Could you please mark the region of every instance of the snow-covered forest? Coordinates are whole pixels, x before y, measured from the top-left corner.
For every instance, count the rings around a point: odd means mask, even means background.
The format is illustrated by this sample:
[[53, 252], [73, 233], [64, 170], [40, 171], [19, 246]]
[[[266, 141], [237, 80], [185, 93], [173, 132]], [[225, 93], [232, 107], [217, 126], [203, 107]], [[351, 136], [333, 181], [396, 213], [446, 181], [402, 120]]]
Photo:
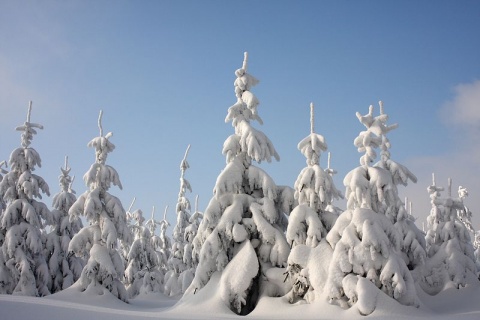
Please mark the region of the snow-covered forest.
[[[261, 105], [254, 88], [261, 85], [248, 66], [249, 56], [245, 53], [239, 68], [234, 71], [232, 105], [225, 108], [225, 122], [232, 124], [232, 132], [223, 143], [225, 166], [218, 175], [207, 206], [199, 209], [194, 186], [188, 181], [190, 144], [179, 164], [179, 184], [170, 187], [179, 190], [175, 208], [165, 208], [162, 221], [155, 218], [155, 208], [135, 208], [135, 199], [128, 205], [113, 193], [122, 192], [121, 173], [108, 164], [108, 155], [115, 151], [114, 136], [103, 128], [103, 117], [116, 117], [100, 111], [97, 123], [99, 134], [87, 143], [96, 154], [83, 177], [85, 192], [78, 194], [72, 188], [73, 178], [67, 156], [58, 176], [59, 185], [51, 203], [42, 201], [42, 195], [50, 196], [53, 188], [35, 170], [41, 171], [41, 150], [35, 150], [35, 135], [43, 133], [43, 125], [34, 122], [36, 109], [33, 103], [28, 104], [26, 121], [15, 129], [20, 132], [20, 146], [11, 152], [9, 160], [0, 164], [0, 311], [6, 318], [35, 318], [37, 312], [52, 319], [66, 318], [81, 319], [92, 315], [99, 319], [156, 317], [161, 318], [238, 318], [245, 315], [256, 318], [349, 318], [362, 317], [427, 318], [431, 317], [473, 319], [480, 318], [480, 233], [471, 222], [477, 208], [468, 208], [464, 202], [469, 193], [464, 186], [454, 186], [453, 180], [437, 181], [433, 171], [431, 185], [424, 186], [424, 197], [431, 199], [431, 210], [425, 225], [415, 220], [410, 200], [400, 197], [400, 190], [417, 181], [416, 175], [392, 156], [396, 141], [389, 140], [389, 132], [403, 129], [388, 117], [388, 106], [381, 101], [356, 113], [359, 132], [349, 147], [358, 149], [358, 165], [345, 175], [342, 186], [335, 185], [335, 155], [328, 152], [328, 133], [315, 128], [315, 105], [305, 106], [305, 112], [310, 112], [310, 133], [297, 144], [298, 151], [306, 158], [305, 166], [290, 185], [278, 185], [268, 173], [268, 163], [281, 160], [272, 141], [260, 128], [263, 123], [261, 114], [274, 111]], [[167, 215], [175, 215], [174, 226], [168, 221]]]

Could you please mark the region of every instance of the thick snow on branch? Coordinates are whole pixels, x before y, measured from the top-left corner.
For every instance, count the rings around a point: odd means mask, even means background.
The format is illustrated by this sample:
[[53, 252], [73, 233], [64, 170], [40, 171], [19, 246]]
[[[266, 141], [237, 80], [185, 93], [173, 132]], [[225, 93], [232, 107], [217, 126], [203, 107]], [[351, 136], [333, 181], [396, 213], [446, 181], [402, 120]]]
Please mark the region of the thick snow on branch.
[[313, 208], [315, 211], [325, 210], [328, 205], [335, 199], [343, 198], [342, 193], [335, 187], [332, 176], [318, 165], [304, 167], [295, 181], [294, 189], [295, 187], [295, 197], [300, 204], [306, 204]]
[[379, 203], [386, 201], [389, 203], [394, 203], [397, 190], [393, 182], [391, 174], [384, 169], [377, 167], [370, 167], [362, 166], [354, 169], [347, 174], [343, 182], [346, 187], [347, 209], [353, 209], [358, 207], [365, 208], [370, 208], [377, 210]]
[[35, 198], [42, 198], [41, 192], [49, 196], [50, 195], [49, 188], [44, 179], [39, 176], [32, 173], [35, 168], [35, 166], [40, 165], [40, 158], [38, 154], [34, 149], [28, 148], [27, 149], [19, 148], [12, 152], [10, 159], [10, 165], [12, 170], [6, 174], [0, 182], [0, 193], [6, 201], [12, 201], [18, 198], [26, 198], [31, 199]]
[[[215, 228], [207, 237], [205, 241], [202, 244], [200, 248], [196, 248], [197, 250], [200, 249], [199, 259], [199, 263], [197, 267], [196, 274], [191, 286], [193, 291], [203, 288], [210, 279], [211, 275], [218, 270], [218, 264], [217, 266], [218, 257], [225, 255], [224, 248], [218, 233]], [[199, 234], [199, 236], [204, 236], [206, 235]]]
[[116, 170], [111, 166], [100, 163], [93, 163], [90, 168], [85, 174], [83, 178], [85, 183], [91, 188], [95, 188], [99, 187], [105, 190], [108, 190], [112, 184], [122, 189], [122, 185], [120, 181], [119, 176]]
[[80, 280], [81, 287], [84, 291], [89, 285], [94, 285], [98, 283], [109, 290], [113, 295], [124, 301], [128, 301], [128, 295], [123, 284], [118, 279], [122, 279], [124, 272], [124, 268], [122, 260], [118, 252], [110, 250], [104, 246], [95, 243], [90, 251], [90, 258], [82, 273]]
[[273, 210], [271, 206], [265, 204], [270, 203], [267, 201], [263, 206], [257, 203], [252, 203], [250, 207], [252, 214], [253, 220], [260, 235], [260, 239], [262, 242], [259, 249], [261, 259], [265, 262], [271, 262], [272, 265], [281, 267], [286, 266], [287, 261], [290, 250], [289, 246], [282, 232], [273, 226], [274, 221], [271, 220]]
[[33, 174], [27, 170], [22, 173], [19, 177], [17, 183], [17, 190], [23, 194], [29, 199], [33, 199], [34, 197], [38, 198], [42, 198], [40, 191], [50, 196], [49, 188], [47, 184], [44, 179], [37, 175]]
[[401, 235], [388, 218], [369, 209], [358, 209], [352, 210], [347, 210], [340, 216], [335, 225], [327, 236], [327, 240], [334, 249], [333, 258], [330, 265], [326, 290], [331, 300], [336, 301], [341, 305], [346, 304], [351, 305], [360, 299], [361, 290], [357, 287], [356, 280], [351, 284], [352, 275], [357, 275], [368, 279], [386, 294], [405, 305], [419, 305], [412, 276], [405, 263], [397, 253], [400, 249], [402, 239]]
[[126, 217], [126, 213], [119, 198], [116, 197], [106, 192], [104, 196], [105, 210], [108, 215], [110, 221], [111, 220], [118, 235], [118, 238], [122, 240], [128, 240], [126, 239], [131, 236], [127, 225]]
[[285, 215], [285, 219], [287, 219], [287, 217], [290, 213], [298, 204], [298, 203], [295, 198], [295, 190], [292, 188], [288, 186], [277, 186], [277, 192], [276, 190], [277, 198], [275, 202], [278, 210], [278, 211], [283, 213]]
[[249, 166], [246, 172], [249, 189], [251, 192], [255, 192], [257, 190], [261, 190], [261, 195], [259, 196], [265, 197], [272, 200], [276, 199], [277, 195], [277, 188], [273, 180], [266, 172], [259, 168], [254, 166]]
[[58, 210], [68, 212], [69, 208], [74, 204], [76, 200], [76, 196], [72, 193], [63, 191], [59, 193], [58, 193], [53, 197], [52, 206], [54, 208]]
[[76, 254], [77, 256], [84, 257], [88, 256], [90, 250], [93, 246], [94, 243], [98, 242], [101, 238], [101, 230], [98, 225], [92, 225], [83, 228], [76, 234], [74, 236], [70, 242], [69, 246], [68, 251]]
[[360, 159], [360, 164], [363, 165], [369, 166], [377, 156], [375, 149], [381, 146], [384, 154], [388, 154], [388, 149], [390, 145], [388, 140], [385, 135], [390, 131], [397, 128], [398, 124], [389, 125], [385, 124], [388, 120], [388, 115], [383, 112], [383, 104], [380, 100], [380, 115], [373, 118], [373, 105], [369, 106], [369, 113], [363, 116], [357, 112], [356, 115], [358, 119], [367, 129], [366, 131], [362, 131], [354, 141], [354, 145], [357, 147], [359, 152], [366, 152]]
[[237, 156], [241, 153], [242, 149], [240, 145], [240, 138], [237, 134], [233, 134], [226, 139], [223, 146], [222, 153], [222, 154], [226, 156], [226, 162], [227, 164], [234, 160]]
[[7, 257], [10, 258], [21, 257], [17, 255], [22, 253], [20, 252], [30, 251], [35, 254], [39, 254], [43, 248], [41, 236], [40, 231], [36, 228], [29, 224], [22, 221], [21, 223], [11, 226], [6, 233], [5, 237], [5, 241], [4, 250]]
[[240, 158], [236, 158], [235, 160], [228, 163], [217, 178], [217, 180], [213, 192], [216, 197], [219, 197], [227, 193], [239, 193], [242, 187], [243, 179], [243, 172], [245, 171], [245, 167]]
[[366, 128], [377, 136], [384, 135], [390, 131], [397, 128], [399, 124], [385, 125], [388, 120], [388, 115], [384, 113], [383, 102], [379, 100], [380, 110], [380, 115], [373, 118], [373, 105], [370, 105], [368, 114], [362, 116], [359, 112], [355, 113], [358, 119]]
[[252, 119], [257, 120], [260, 124], [264, 124], [263, 123], [262, 119], [258, 116], [257, 109], [258, 104], [259, 106], [259, 101], [255, 95], [252, 92], [248, 91], [244, 91], [242, 95], [242, 100], [245, 104], [247, 108], [251, 111], [252, 115]]
[[86, 191], [86, 192], [79, 196], [75, 202], [73, 203], [68, 212], [70, 217], [70, 221], [73, 221], [78, 219], [85, 214], [84, 213], [85, 202], [89, 194], [89, 191]]
[[26, 222], [31, 225], [35, 227], [40, 229], [44, 227], [43, 220], [50, 224], [51, 222], [50, 212], [45, 204], [32, 200], [28, 201], [27, 199], [17, 199], [9, 204], [3, 213], [1, 220], [1, 227], [7, 230], [13, 226], [22, 222]]
[[253, 76], [248, 73], [247, 73], [245, 69], [241, 68], [236, 70], [234, 74], [238, 77], [237, 78], [234, 82], [235, 89], [239, 89], [242, 93], [245, 91], [249, 91], [251, 88], [259, 83], [259, 80], [257, 79]]
[[242, 308], [247, 302], [247, 292], [251, 287], [253, 283], [253, 280], [257, 275], [259, 271], [259, 265], [255, 251], [251, 243], [247, 239], [240, 247], [236, 256], [232, 260], [230, 264], [225, 268], [220, 281], [220, 294], [225, 303], [230, 306], [230, 308], [240, 314]]
[[105, 137], [99, 136], [92, 139], [87, 145], [88, 147], [92, 147], [96, 149], [96, 161], [99, 163], [105, 163], [108, 153], [112, 152], [115, 148], [115, 145], [109, 141], [107, 137]]
[[245, 122], [240, 122], [237, 127], [238, 133], [240, 136], [240, 141], [239, 141], [242, 151], [246, 152], [248, 156], [260, 164], [263, 161], [271, 162], [271, 158], [274, 157], [277, 161], [281, 160], [273, 145], [269, 138], [262, 132], [252, 127], [249, 123]]
[[10, 154], [9, 164], [11, 168], [11, 171], [19, 172], [23, 172], [27, 170], [34, 170], [36, 166], [41, 167], [41, 159], [39, 153], [35, 149], [31, 148], [17, 148]]
[[289, 222], [286, 235], [287, 241], [290, 245], [292, 247], [302, 244], [312, 247], [316, 247], [320, 242], [322, 238], [326, 237], [327, 232], [318, 215], [312, 208], [305, 204], [300, 204], [290, 213]]
[[390, 159], [386, 159], [378, 162], [375, 166], [377, 166], [387, 170], [391, 173], [393, 180], [394, 184], [397, 185], [401, 184], [407, 186], [409, 180], [415, 183], [417, 182], [417, 178], [409, 169], [402, 165]]
[[308, 165], [312, 165], [319, 164], [320, 157], [322, 152], [327, 150], [327, 144], [324, 137], [321, 134], [312, 133], [301, 141], [299, 143], [297, 147], [302, 153], [306, 157]]
[[232, 121], [232, 126], [236, 128], [240, 122], [246, 122], [248, 123], [251, 120], [255, 120], [256, 118], [250, 109], [248, 109], [244, 102], [240, 99], [238, 99], [237, 102], [228, 109], [227, 114], [225, 121], [226, 123]]

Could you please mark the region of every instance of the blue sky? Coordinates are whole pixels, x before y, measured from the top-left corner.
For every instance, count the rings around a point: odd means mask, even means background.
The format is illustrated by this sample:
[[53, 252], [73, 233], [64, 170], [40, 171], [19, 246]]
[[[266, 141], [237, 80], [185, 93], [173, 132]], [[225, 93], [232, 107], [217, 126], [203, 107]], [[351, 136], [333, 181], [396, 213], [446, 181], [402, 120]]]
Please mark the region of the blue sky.
[[[372, 103], [378, 112], [378, 100], [383, 100], [391, 122], [400, 126], [390, 134], [392, 158], [410, 168], [419, 178], [418, 184], [399, 189], [413, 201], [413, 214], [419, 218], [419, 226], [430, 210], [427, 188], [435, 171], [438, 183], [445, 186], [448, 177], [453, 177], [454, 195], [459, 184], [467, 187], [471, 195], [465, 202], [475, 214], [475, 227], [480, 229], [480, 184], [477, 174], [480, 162], [479, 140], [480, 112], [480, 1], [138, 1], [0, 1], [0, 158], [8, 160], [10, 152], [20, 145], [20, 133], [13, 129], [24, 122], [29, 99], [33, 101], [32, 121], [45, 125], [31, 144], [41, 154], [43, 166], [35, 171], [49, 183], [52, 195], [59, 191], [57, 178], [65, 155], [69, 156], [78, 195], [86, 190], [82, 177], [94, 160], [94, 151], [85, 145], [98, 134], [97, 119], [100, 108], [104, 111], [103, 130], [114, 132], [111, 140], [117, 147], [107, 160], [119, 173], [124, 189], [113, 188], [109, 191], [121, 199], [126, 209], [134, 196], [138, 199], [135, 206], [149, 215], [154, 204], [159, 219], [166, 205], [170, 206], [169, 217], [173, 224], [180, 177], [179, 164], [189, 143], [191, 147], [188, 159], [191, 168], [185, 173], [194, 190], [189, 196], [192, 203], [198, 193], [201, 211], [208, 205], [217, 176], [226, 164], [221, 151], [224, 140], [234, 131], [230, 123], [224, 122], [228, 107], [236, 101], [233, 89], [234, 71], [242, 65], [243, 51], [249, 51], [249, 72], [261, 81], [252, 90], [260, 100], [259, 113], [265, 125], [254, 124], [271, 139], [281, 157], [280, 162], [261, 165], [278, 185], [292, 185], [306, 161], [296, 147], [298, 142], [309, 133], [309, 103], [315, 103], [315, 130], [326, 138], [332, 157], [332, 165], [337, 171], [336, 186], [343, 191], [342, 177], [359, 164], [359, 155], [352, 141], [364, 128], [355, 117], [355, 111], [365, 114]], [[326, 155], [321, 163], [326, 166]]]

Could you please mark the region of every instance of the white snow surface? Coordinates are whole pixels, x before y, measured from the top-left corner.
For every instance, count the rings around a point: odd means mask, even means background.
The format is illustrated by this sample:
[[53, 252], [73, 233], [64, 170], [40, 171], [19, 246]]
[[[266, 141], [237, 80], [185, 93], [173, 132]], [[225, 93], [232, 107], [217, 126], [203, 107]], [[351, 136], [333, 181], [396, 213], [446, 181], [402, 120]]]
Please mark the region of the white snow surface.
[[[47, 319], [51, 320], [62, 319], [76, 320], [91, 319], [101, 320], [144, 319], [239, 319], [243, 317], [234, 314], [222, 301], [220, 288], [220, 273], [216, 272], [212, 277], [211, 281], [200, 291], [195, 294], [189, 294], [178, 300], [159, 294], [142, 294], [126, 303], [122, 302], [105, 289], [103, 295], [89, 294], [88, 290], [81, 293], [77, 284], [60, 292], [43, 298], [22, 296], [0, 295], [0, 301], [1, 319], [11, 319], [34, 320]], [[329, 305], [325, 298], [320, 297], [310, 304], [300, 303], [290, 305], [285, 297], [273, 298], [262, 298], [254, 311], [246, 317], [250, 319], [387, 319], [391, 320], [400, 319], [460, 319], [467, 320], [480, 319], [480, 285], [474, 285], [458, 290], [453, 288], [445, 290], [435, 296], [430, 296], [424, 293], [419, 295], [421, 302], [419, 308], [404, 306], [379, 291], [377, 298], [377, 306], [374, 312], [365, 317], [360, 315], [356, 305], [346, 311], [335, 305]]]

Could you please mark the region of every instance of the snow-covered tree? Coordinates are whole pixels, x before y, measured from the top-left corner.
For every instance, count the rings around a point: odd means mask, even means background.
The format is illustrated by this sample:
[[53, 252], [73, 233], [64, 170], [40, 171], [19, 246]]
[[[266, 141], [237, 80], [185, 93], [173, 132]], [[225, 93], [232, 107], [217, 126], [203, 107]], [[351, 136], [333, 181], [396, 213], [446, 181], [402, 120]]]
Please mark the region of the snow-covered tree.
[[[470, 209], [465, 205], [463, 205], [463, 208], [460, 208], [456, 209], [458, 218], [465, 226], [471, 234], [473, 236], [475, 233], [475, 229], [473, 228], [472, 219], [472, 213]], [[467, 189], [463, 186], [459, 186], [458, 189], [458, 193], [459, 197], [462, 201], [462, 203], [469, 194]]]
[[107, 155], [114, 150], [115, 146], [110, 141], [111, 131], [104, 136], [101, 122], [102, 112], [100, 111], [98, 122], [100, 135], [89, 142], [87, 146], [95, 148], [96, 159], [83, 177], [88, 190], [79, 197], [69, 210], [72, 221], [84, 215], [90, 225], [83, 228], [72, 239], [69, 246], [69, 250], [80, 256], [90, 255], [83, 270], [79, 282], [81, 291], [91, 291], [102, 295], [105, 289], [121, 300], [128, 301], [128, 295], [124, 285], [121, 281], [124, 275], [125, 267], [118, 248], [117, 241], [129, 241], [130, 231], [127, 224], [126, 213], [120, 200], [108, 192], [111, 185], [122, 187], [117, 171], [112, 167], [106, 164]]
[[[6, 167], [6, 161], [1, 161], [0, 164], [0, 184], [3, 179], [3, 175], [8, 173], [8, 171], [2, 168], [5, 164]], [[2, 213], [5, 208], [5, 201], [4, 201], [2, 196], [0, 196], [0, 218]], [[3, 244], [3, 237], [4, 236], [0, 235], [1, 239], [1, 240]]]
[[257, 111], [259, 101], [250, 90], [259, 81], [247, 72], [247, 52], [245, 56], [242, 68], [235, 71], [236, 79], [234, 83], [237, 102], [228, 109], [226, 122], [232, 122], [235, 132], [224, 142], [223, 153], [226, 157], [226, 166], [218, 177], [213, 191], [214, 195], [206, 208], [194, 242], [194, 254], [198, 255], [199, 261], [194, 280], [186, 293], [198, 293], [209, 281], [213, 273], [217, 271], [221, 273], [220, 286], [221, 296], [225, 304], [238, 314], [245, 314], [254, 309], [262, 292], [266, 271], [273, 266], [285, 267], [290, 249], [284, 234], [286, 218], [283, 211], [286, 203], [290, 203], [291, 199], [282, 198], [289, 193], [277, 187], [272, 178], [264, 171], [251, 163], [265, 161], [270, 162], [272, 158], [280, 159], [272, 143], [265, 134], [252, 126], [251, 121], [263, 123]]
[[53, 197], [52, 209], [52, 223], [51, 230], [46, 239], [45, 254], [48, 263], [50, 276], [49, 289], [52, 294], [67, 288], [77, 281], [80, 277], [85, 261], [81, 258], [69, 253], [68, 248], [70, 242], [74, 235], [82, 229], [83, 225], [81, 219], [70, 219], [68, 212], [70, 208], [76, 200], [75, 192], [72, 188], [73, 179], [69, 174], [71, 169], [68, 165], [68, 159], [66, 156], [65, 161], [65, 168], [60, 168], [61, 174], [59, 177], [61, 191]]
[[[164, 276], [167, 271], [168, 266], [167, 262], [168, 262], [170, 240], [166, 234], [166, 230], [169, 224], [166, 218], [167, 209], [165, 209], [164, 217], [164, 221], [157, 221], [154, 216], [155, 212], [155, 207], [153, 207], [150, 219], [145, 222], [145, 226], [149, 229], [151, 236], [151, 244], [157, 255], [158, 265], [158, 270], [162, 273], [161, 280], [163, 285]], [[157, 226], [161, 226], [161, 235], [156, 235], [156, 230]], [[163, 286], [160, 292], [164, 291]], [[164, 224], [166, 226], [163, 228]]]
[[480, 231], [476, 231], [474, 235], [474, 244], [473, 242], [474, 250], [474, 254], [475, 258], [477, 275], [480, 281]]
[[[179, 244], [175, 245], [175, 240], [173, 243], [166, 233], [167, 228], [171, 225], [166, 218], [168, 210], [168, 205], [165, 209], [164, 216], [163, 220], [160, 223], [161, 230], [160, 234], [160, 238], [162, 242], [162, 246], [161, 251], [163, 255], [167, 258], [166, 271], [164, 278], [164, 294], [168, 296], [179, 296], [182, 292], [181, 284], [179, 280], [179, 272], [177, 271], [180, 266], [181, 269], [183, 262], [183, 257], [180, 264], [180, 251], [183, 255], [183, 248], [179, 250]], [[177, 253], [178, 257], [174, 256], [175, 252], [173, 251], [174, 249], [178, 251]]]
[[[366, 127], [366, 131], [361, 132], [354, 142], [359, 151], [365, 153], [360, 160], [361, 165], [348, 173], [343, 181], [346, 187], [347, 209], [339, 217], [326, 239], [334, 251], [328, 271], [328, 277], [325, 289], [331, 303], [336, 303], [345, 308], [356, 303], [361, 314], [370, 314], [376, 307], [376, 287], [404, 305], [418, 305], [418, 299], [416, 294], [414, 280], [402, 251], [411, 249], [413, 261], [422, 257], [422, 243], [411, 243], [417, 240], [415, 231], [410, 232], [410, 224], [404, 221], [407, 217], [403, 202], [399, 199], [396, 185], [400, 182], [406, 184], [409, 179], [415, 181], [414, 176], [404, 167], [389, 160], [388, 148], [391, 147], [385, 134], [397, 127], [397, 125], [387, 125], [388, 116], [383, 111], [383, 106], [380, 102], [380, 116], [373, 117], [373, 106], [370, 106], [368, 115], [363, 116], [357, 113], [357, 118]], [[382, 161], [371, 167], [376, 155], [376, 150], [380, 146], [382, 151]], [[404, 231], [399, 226], [405, 227]]]
[[142, 225], [144, 221], [143, 214], [140, 209], [132, 211], [133, 206], [136, 200], [135, 196], [130, 204], [130, 205], [126, 211], [126, 220], [128, 227], [130, 231], [131, 237], [129, 237], [128, 241], [123, 241], [119, 242], [120, 249], [120, 253], [125, 265], [127, 265], [128, 256], [132, 242], [135, 238], [137, 232], [140, 232], [138, 227]]
[[[391, 145], [386, 135], [390, 131], [398, 127], [397, 124], [386, 126], [386, 122], [388, 117], [383, 110], [383, 104], [380, 100], [380, 127], [385, 128], [384, 132], [381, 136], [381, 142], [380, 146], [381, 152], [381, 160], [375, 164], [375, 167], [382, 168], [388, 171], [391, 175], [393, 183], [392, 189], [382, 205], [377, 208], [378, 212], [384, 213], [392, 222], [396, 228], [400, 231], [402, 239], [401, 248], [402, 255], [409, 269], [413, 270], [420, 266], [424, 265], [426, 256], [424, 235], [415, 224], [415, 219], [407, 210], [407, 204], [402, 202], [398, 194], [397, 185], [407, 186], [409, 180], [415, 183], [417, 182], [416, 176], [406, 167], [394, 161], [391, 157], [390, 149]], [[414, 274], [419, 270], [417, 269]]]
[[184, 251], [183, 260], [187, 267], [187, 269], [192, 269], [194, 274], [198, 263], [197, 256], [195, 255], [193, 250], [194, 246], [193, 244], [199, 228], [200, 222], [203, 218], [203, 213], [199, 211], [198, 206], [198, 194], [195, 199], [195, 205], [194, 212], [191, 216], [189, 220], [189, 224], [185, 230], [185, 239], [186, 245], [185, 243]]
[[170, 224], [167, 219], [168, 208], [168, 204], [165, 208], [163, 218], [158, 224], [160, 227], [159, 243], [160, 245], [159, 250], [161, 253], [163, 257], [161, 261], [165, 261], [163, 266], [161, 263], [160, 265], [167, 273], [168, 267], [168, 261], [171, 255], [171, 247], [172, 247], [170, 238], [167, 234], [167, 230], [170, 225]]
[[[185, 292], [185, 291], [193, 280], [194, 271], [189, 269], [184, 261], [184, 249], [186, 244], [185, 235], [186, 229], [189, 225], [191, 207], [190, 202], [186, 196], [187, 191], [192, 191], [191, 185], [187, 179], [185, 179], [185, 173], [189, 166], [187, 158], [190, 147], [190, 144], [186, 150], [184, 157], [180, 164], [180, 187], [176, 209], [177, 218], [173, 233], [173, 242], [171, 250], [171, 255], [168, 261], [169, 272], [167, 273], [165, 278], [166, 286], [172, 289], [166, 291], [173, 295], [177, 295]], [[175, 281], [179, 283], [175, 285], [171, 285], [171, 282], [175, 282]], [[180, 292], [176, 291], [172, 288], [178, 288]]]
[[311, 133], [298, 144], [298, 148], [306, 158], [307, 166], [300, 173], [294, 185], [295, 193], [295, 198], [299, 203], [290, 214], [287, 232], [287, 241], [293, 247], [299, 244], [305, 244], [314, 248], [323, 239], [330, 230], [336, 220], [337, 216], [336, 212], [330, 211], [333, 200], [343, 198], [342, 193], [335, 187], [332, 176], [336, 171], [330, 168], [330, 153], [328, 159], [328, 167], [325, 171], [320, 165], [321, 153], [327, 150], [327, 144], [323, 136], [314, 132], [314, 109], [313, 102], [310, 106], [311, 113]]
[[125, 271], [125, 281], [130, 298], [133, 298], [141, 293], [154, 292], [153, 290], [160, 291], [163, 278], [163, 274], [158, 269], [158, 257], [152, 244], [151, 239], [152, 235], [147, 227], [143, 224], [144, 220], [142, 211], [139, 209], [133, 212], [132, 216], [136, 223], [134, 226], [135, 232], [134, 231], [135, 237], [127, 256], [127, 267]]
[[[0, 294], [4, 294], [9, 293], [10, 289], [10, 285], [8, 284], [13, 284], [13, 281], [11, 281], [11, 275], [6, 265], [5, 258], [2, 251], [0, 249]], [[0, 184], [3, 179], [3, 175], [9, 172], [1, 167], [6, 166], [6, 161], [2, 161], [0, 164]], [[3, 199], [3, 195], [0, 195], [0, 222], [6, 205]], [[6, 230], [0, 227], [0, 248], [2, 247], [4, 242]]]
[[[305, 245], [312, 248], [317, 247], [331, 229], [338, 217], [337, 208], [333, 206], [333, 200], [343, 198], [342, 193], [334, 186], [333, 175], [337, 172], [330, 167], [330, 152], [328, 156], [327, 170], [320, 167], [321, 153], [327, 150], [327, 144], [323, 136], [314, 132], [314, 105], [310, 103], [310, 118], [311, 126], [310, 135], [305, 138], [298, 144], [298, 148], [306, 158], [307, 166], [300, 173], [295, 183], [295, 198], [299, 203], [290, 214], [288, 226], [286, 234], [288, 243], [292, 246], [292, 250], [288, 259], [288, 266], [285, 273], [287, 278], [290, 290], [287, 296], [290, 303], [302, 298], [309, 302], [314, 300], [313, 292], [319, 284], [310, 278], [310, 269], [308, 265], [309, 255], [315, 256], [317, 252], [324, 249], [320, 248], [314, 252], [309, 248], [304, 248]], [[317, 267], [311, 269], [312, 273], [322, 272]]]
[[435, 294], [448, 287], [460, 288], [466, 286], [469, 282], [470, 274], [477, 275], [474, 250], [468, 229], [460, 218], [466, 214], [457, 214], [466, 208], [462, 201], [468, 192], [462, 187], [459, 188], [459, 198], [453, 198], [451, 194], [451, 178], [448, 182], [448, 193], [446, 198], [442, 198], [440, 193], [444, 188], [436, 186], [435, 181], [435, 176], [432, 175], [432, 185], [427, 188], [430, 195], [432, 208], [427, 220], [428, 231], [426, 237], [428, 259], [425, 270], [423, 288], [431, 294]]
[[0, 280], [0, 292], [34, 296], [44, 296], [50, 293], [48, 289], [49, 274], [45, 256], [43, 252], [44, 238], [43, 230], [46, 224], [51, 224], [51, 214], [45, 203], [35, 200], [35, 198], [41, 199], [41, 194], [50, 195], [48, 186], [44, 179], [33, 173], [36, 167], [41, 167], [41, 159], [39, 153], [30, 146], [33, 136], [37, 133], [36, 129], [43, 129], [42, 125], [30, 122], [32, 105], [30, 101], [26, 122], [15, 129], [21, 132], [21, 146], [13, 151], [10, 156], [9, 163], [11, 170], [5, 175], [0, 183], [0, 196], [6, 203], [6, 207], [1, 217], [0, 226], [0, 233], [5, 236], [2, 246], [3, 253]]

